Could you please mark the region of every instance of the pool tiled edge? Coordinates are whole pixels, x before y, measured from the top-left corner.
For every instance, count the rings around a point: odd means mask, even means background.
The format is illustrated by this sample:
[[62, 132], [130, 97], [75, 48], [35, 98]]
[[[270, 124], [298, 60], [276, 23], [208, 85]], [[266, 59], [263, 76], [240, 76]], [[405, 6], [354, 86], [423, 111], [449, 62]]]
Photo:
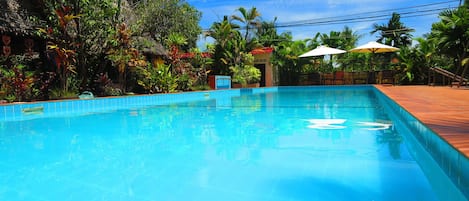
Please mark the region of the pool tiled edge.
[[439, 135], [419, 121], [419, 120], [379, 90], [374, 87], [374, 90], [380, 100], [390, 113], [397, 121], [395, 123], [403, 125], [407, 128], [413, 138], [414, 137], [419, 143], [418, 144], [426, 151], [444, 172], [452, 182], [464, 195], [469, 200], [469, 170], [469, 159], [464, 154], [460, 152], [445, 141]]
[[[5, 121], [20, 120], [54, 116], [66, 115], [70, 113], [79, 114], [94, 112], [100, 112], [112, 110], [117, 110], [131, 107], [140, 107], [160, 105], [165, 105], [184, 102], [202, 100], [230, 96], [240, 96], [240, 89], [233, 89], [229, 90], [223, 90], [203, 91], [165, 94], [141, 95], [118, 97], [110, 97], [81, 100], [80, 99], [74, 100], [47, 101], [41, 102], [0, 105], [0, 121]], [[253, 92], [258, 93], [263, 93], [271, 91], [277, 91], [276, 87], [272, 88], [266, 88], [252, 89]], [[29, 108], [37, 108], [42, 107], [42, 111], [31, 113], [24, 113], [23, 110]]]
[[[135, 96], [103, 98], [99, 98], [87, 100], [71, 100], [18, 104], [0, 105], [0, 121], [6, 121], [27, 119], [65, 115], [69, 113], [83, 113], [116, 110], [132, 107], [142, 107], [156, 105], [165, 105], [190, 101], [194, 101], [222, 97], [240, 96], [244, 93], [248, 94], [265, 93], [274, 92], [283, 88], [294, 89], [315, 88], [327, 90], [332, 89], [343, 88], [343, 86], [331, 86], [325, 87], [310, 86], [306, 87], [281, 87], [259, 88], [221, 90], [210, 91], [190, 92], [171, 94], [141, 95]], [[469, 198], [469, 166], [469, 160], [426, 126], [392, 100], [375, 88], [371, 86], [352, 86], [350, 90], [367, 87], [374, 90], [380, 100], [399, 121], [397, 123], [406, 125], [414, 138], [419, 142], [417, 146], [421, 146], [424, 151], [428, 152], [441, 169], [466, 197]], [[26, 108], [33, 108], [35, 107], [44, 107], [43, 111], [39, 113], [26, 114], [21, 111]]]

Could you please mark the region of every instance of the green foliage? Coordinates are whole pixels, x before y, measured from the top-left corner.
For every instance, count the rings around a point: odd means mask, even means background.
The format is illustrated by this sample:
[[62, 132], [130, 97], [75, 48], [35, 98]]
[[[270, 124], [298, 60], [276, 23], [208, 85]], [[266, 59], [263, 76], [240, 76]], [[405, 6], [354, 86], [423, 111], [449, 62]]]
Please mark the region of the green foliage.
[[308, 40], [303, 40], [293, 41], [291, 33], [284, 33], [279, 36], [283, 39], [278, 45], [273, 53], [272, 64], [277, 67], [279, 76], [279, 85], [294, 85], [298, 84], [299, 78], [302, 71], [302, 65], [309, 61], [305, 59], [299, 59], [299, 55], [307, 51], [308, 51], [306, 42]]
[[206, 85], [208, 82], [208, 75], [210, 72], [210, 67], [213, 63], [213, 59], [210, 57], [205, 53], [205, 57], [198, 48], [192, 48], [190, 52], [195, 56], [190, 60], [191, 64], [193, 67], [194, 75], [196, 80], [194, 82], [195, 85]]
[[20, 64], [20, 65], [15, 66], [11, 69], [4, 68], [0, 68], [0, 78], [1, 84], [0, 91], [3, 91], [4, 96], [3, 98], [7, 99], [9, 102], [14, 101], [21, 101], [30, 100], [32, 96], [32, 88], [34, 81], [33, 72], [29, 71], [26, 71], [25, 66]]
[[79, 75], [79, 79], [84, 80], [85, 84], [93, 85], [93, 75], [96, 74], [103, 73], [103, 57], [110, 48], [111, 48], [116, 32], [115, 26], [118, 22], [115, 17], [120, 9], [117, 4], [118, 0], [79, 0], [80, 7], [78, 8], [80, 13], [79, 26], [80, 34], [76, 40], [82, 44], [78, 50], [78, 57], [77, 72]]
[[401, 47], [408, 46], [412, 44], [412, 37], [411, 32], [416, 31], [407, 27], [400, 21], [400, 14], [396, 13], [393, 13], [391, 19], [385, 24], [380, 25], [376, 24], [373, 25], [374, 29], [371, 33], [372, 34], [379, 32], [380, 36], [377, 41], [387, 45], [392, 45], [399, 48]]
[[172, 46], [178, 47], [187, 44], [187, 39], [182, 34], [176, 33], [170, 33], [167, 39], [165, 40], [166, 44], [171, 47]]
[[239, 31], [236, 29], [240, 26], [231, 23], [227, 16], [224, 16], [224, 18], [221, 22], [217, 22], [213, 23], [207, 35], [215, 39], [215, 46], [212, 51], [213, 55], [214, 63], [214, 68], [212, 69], [212, 73], [218, 75], [228, 75], [231, 73], [229, 68], [232, 64], [236, 63], [234, 56], [238, 55], [239, 52], [244, 51], [244, 47], [241, 46], [245, 43], [243, 41]]
[[231, 80], [235, 83], [239, 83], [243, 86], [245, 86], [248, 84], [256, 83], [260, 81], [261, 74], [260, 70], [254, 67], [254, 58], [251, 54], [247, 54], [243, 53], [241, 55], [243, 61], [239, 64], [234, 64], [236, 65], [230, 67], [230, 71], [231, 70], [233, 75]]
[[243, 7], [241, 7], [236, 10], [242, 15], [240, 16], [235, 15], [231, 16], [232, 20], [241, 22], [245, 28], [244, 33], [244, 40], [247, 41], [248, 46], [252, 47], [251, 42], [253, 41], [253, 37], [251, 33], [253, 31], [255, 32], [261, 25], [260, 17], [261, 15], [255, 7], [252, 7], [252, 8], [248, 10]]
[[211, 87], [209, 85], [205, 84], [200, 84], [202, 85], [197, 85], [191, 86], [191, 90], [194, 91], [198, 91], [211, 90]]
[[328, 34], [324, 33], [316, 33], [313, 38], [303, 40], [293, 41], [290, 33], [284, 33], [278, 37], [280, 42], [276, 44], [276, 48], [273, 54], [272, 64], [278, 68], [278, 70], [280, 85], [296, 85], [300, 79], [300, 74], [304, 73], [319, 72], [331, 72], [338, 69], [334, 69], [331, 61], [337, 62], [342, 69], [351, 71], [354, 70], [361, 70], [367, 67], [368, 55], [364, 54], [346, 54], [334, 55], [332, 60], [324, 60], [326, 56], [321, 56], [305, 58], [299, 58], [298, 56], [321, 45], [342, 49], [350, 49], [356, 45], [356, 43], [361, 36], [354, 32], [349, 27], [344, 27], [343, 31], [332, 31]]
[[[442, 54], [454, 59], [456, 68], [454, 71], [456, 74], [465, 75], [469, 65], [467, 62], [463, 62], [469, 57], [469, 5], [465, 4], [464, 5], [454, 10], [448, 10], [440, 13], [440, 17], [441, 21], [433, 24], [432, 27], [432, 31], [428, 39], [435, 41], [437, 48], [437, 53]], [[464, 66], [462, 72], [459, 70]]]
[[179, 76], [177, 80], [177, 90], [180, 91], [187, 91], [191, 90], [191, 87], [194, 81], [189, 74], [185, 73], [180, 75]]
[[37, 99], [42, 100], [47, 100], [51, 97], [49, 97], [50, 91], [53, 86], [56, 79], [56, 74], [53, 72], [39, 72], [39, 73], [35, 75], [35, 80], [33, 92], [33, 96]]
[[155, 93], [159, 92], [158, 84], [159, 86], [158, 79], [159, 73], [157, 68], [154, 67], [149, 64], [147, 67], [137, 67], [137, 84], [142, 87], [145, 91], [147, 93]]
[[170, 63], [172, 67], [173, 72], [177, 74], [178, 75], [182, 75], [182, 74], [191, 69], [185, 69], [190, 67], [186, 61], [181, 59], [181, 55], [180, 48], [183, 45], [187, 43], [187, 42], [186, 38], [182, 35], [175, 33], [173, 33], [169, 35], [167, 40], [165, 41], [166, 43], [170, 48], [168, 56], [169, 56]]
[[77, 98], [78, 96], [78, 91], [68, 90], [64, 90], [57, 88], [51, 90], [50, 98], [53, 99], [64, 99]]
[[125, 23], [123, 23], [118, 26], [116, 35], [114, 37], [114, 43], [111, 49], [107, 53], [106, 58], [112, 61], [113, 66], [118, 70], [119, 74], [119, 78], [118, 80], [121, 85], [121, 90], [125, 93], [127, 89], [127, 75], [129, 71], [133, 71], [135, 67], [142, 66], [146, 66], [146, 61], [143, 60], [143, 57], [140, 56], [137, 50], [131, 47], [131, 32]]
[[79, 93], [79, 89], [78, 89], [80, 80], [79, 82], [76, 75], [72, 75], [67, 78], [67, 83], [70, 83], [70, 87], [69, 88], [65, 90], [61, 88], [54, 88], [50, 90], [50, 98], [53, 99], [64, 99], [77, 98]]
[[243, 86], [245, 86], [248, 84], [256, 83], [260, 81], [261, 74], [260, 70], [250, 65], [236, 65], [230, 68], [233, 72], [233, 76], [232, 81], [235, 83], [239, 83]]
[[176, 92], [178, 85], [178, 77], [172, 74], [170, 65], [161, 64], [154, 67], [150, 65], [146, 67], [137, 67], [137, 84], [144, 88], [148, 93], [167, 93]]
[[105, 87], [105, 93], [103, 93], [107, 96], [119, 96], [123, 95], [123, 92], [118, 88], [113, 87], [111, 86], [107, 86], [109, 87]]
[[72, 6], [67, 4], [66, 2], [54, 1], [47, 1], [47, 5], [46, 9], [49, 13], [48, 18], [50, 27], [45, 30], [40, 30], [49, 41], [47, 45], [47, 53], [48, 57], [54, 65], [58, 80], [60, 84], [60, 88], [65, 91], [72, 87], [68, 81], [70, 76], [76, 73], [76, 62], [77, 64], [76, 55], [77, 50], [80, 45], [77, 40], [78, 34], [79, 32], [77, 22], [81, 16], [75, 12]]
[[168, 0], [164, 1], [156, 0], [148, 0], [146, 1], [141, 1], [137, 2], [136, 14], [138, 15], [140, 30], [143, 32], [149, 32], [154, 39], [158, 42], [163, 42], [173, 33], [177, 33], [183, 36], [187, 39], [188, 43], [183, 49], [187, 50], [196, 46], [196, 42], [198, 37], [202, 32], [199, 22], [201, 17], [201, 12], [200, 12], [186, 2], [179, 0]]
[[93, 84], [91, 85], [95, 95], [100, 96], [104, 96], [111, 95], [115, 94], [113, 92], [112, 81], [109, 77], [107, 73], [101, 73], [97, 75], [96, 75], [93, 81]]
[[[332, 31], [328, 34], [322, 34], [318, 33], [314, 38], [308, 41], [310, 44], [308, 45], [309, 49], [315, 49], [319, 44], [327, 46], [340, 49], [347, 50], [351, 49], [357, 45], [357, 42], [362, 36], [355, 32], [347, 26], [346, 25], [342, 31]], [[364, 64], [367, 60], [362, 60], [367, 58], [366, 54], [359, 54], [350, 53], [346, 54], [333, 55], [334, 59], [333, 61], [337, 63], [340, 68], [346, 70], [359, 70], [361, 69], [366, 70], [363, 68], [369, 65], [356, 65], [359, 64]], [[321, 65], [321, 72], [328, 72], [332, 71], [332, 64]]]
[[435, 54], [436, 45], [433, 40], [429, 40], [424, 38], [417, 38], [418, 44], [414, 47], [405, 47], [401, 48], [398, 58], [399, 61], [394, 68], [398, 71], [397, 77], [401, 84], [425, 84], [428, 80], [428, 71], [430, 67], [441, 67], [447, 69], [452, 66], [451, 59], [444, 55], [439, 54]]
[[278, 35], [275, 23], [276, 23], [277, 18], [273, 19], [275, 20], [269, 22], [267, 21], [262, 21], [256, 32], [256, 37], [258, 41], [260, 46], [267, 47], [272, 47], [277, 45], [281, 42], [282, 38]]

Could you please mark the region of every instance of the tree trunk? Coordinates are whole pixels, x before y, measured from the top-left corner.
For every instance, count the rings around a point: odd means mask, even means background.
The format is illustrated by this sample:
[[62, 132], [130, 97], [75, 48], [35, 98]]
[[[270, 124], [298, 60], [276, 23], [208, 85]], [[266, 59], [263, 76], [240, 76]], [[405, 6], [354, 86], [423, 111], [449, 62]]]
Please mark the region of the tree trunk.
[[[463, 84], [464, 80], [464, 76], [466, 73], [467, 69], [469, 65], [467, 62], [464, 65], [463, 72], [462, 70], [461, 76], [459, 82], [459, 86], [461, 86]], [[462, 65], [462, 61], [465, 59], [467, 54], [464, 52], [462, 55], [460, 62], [461, 66]], [[465, 47], [464, 49], [466, 49]]]
[[469, 65], [467, 62], [464, 66], [464, 68], [461, 74], [461, 79], [459, 81], [459, 86], [462, 86], [464, 81], [464, 75], [465, 75]]

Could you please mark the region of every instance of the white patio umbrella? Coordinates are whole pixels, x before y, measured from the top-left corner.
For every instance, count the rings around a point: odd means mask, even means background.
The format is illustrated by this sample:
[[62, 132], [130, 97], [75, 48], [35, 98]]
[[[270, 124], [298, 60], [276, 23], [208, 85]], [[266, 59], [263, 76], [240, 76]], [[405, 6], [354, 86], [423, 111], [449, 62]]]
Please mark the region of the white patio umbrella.
[[[344, 50], [338, 49], [325, 46], [323, 46], [321, 45], [312, 50], [309, 51], [299, 56], [300, 58], [307, 57], [322, 56], [326, 55], [330, 55], [330, 59], [332, 60], [332, 55], [337, 54], [341, 54], [347, 52]], [[322, 66], [322, 61], [321, 64]]]
[[300, 57], [306, 57], [321, 56], [326, 55], [341, 54], [346, 52], [346, 51], [339, 49], [329, 47], [325, 46], [318, 46], [318, 47], [299, 56]]

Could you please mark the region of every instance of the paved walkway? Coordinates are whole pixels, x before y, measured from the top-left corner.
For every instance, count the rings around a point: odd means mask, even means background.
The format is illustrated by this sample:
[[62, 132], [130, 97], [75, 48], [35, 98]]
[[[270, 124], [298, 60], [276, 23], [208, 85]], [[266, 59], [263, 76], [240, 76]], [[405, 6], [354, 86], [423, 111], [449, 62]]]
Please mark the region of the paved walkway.
[[469, 159], [469, 88], [451, 88], [447, 86], [440, 87], [424, 86], [392, 86], [376, 85], [376, 87], [399, 104], [409, 112], [451, 144], [462, 153], [464, 153]]

